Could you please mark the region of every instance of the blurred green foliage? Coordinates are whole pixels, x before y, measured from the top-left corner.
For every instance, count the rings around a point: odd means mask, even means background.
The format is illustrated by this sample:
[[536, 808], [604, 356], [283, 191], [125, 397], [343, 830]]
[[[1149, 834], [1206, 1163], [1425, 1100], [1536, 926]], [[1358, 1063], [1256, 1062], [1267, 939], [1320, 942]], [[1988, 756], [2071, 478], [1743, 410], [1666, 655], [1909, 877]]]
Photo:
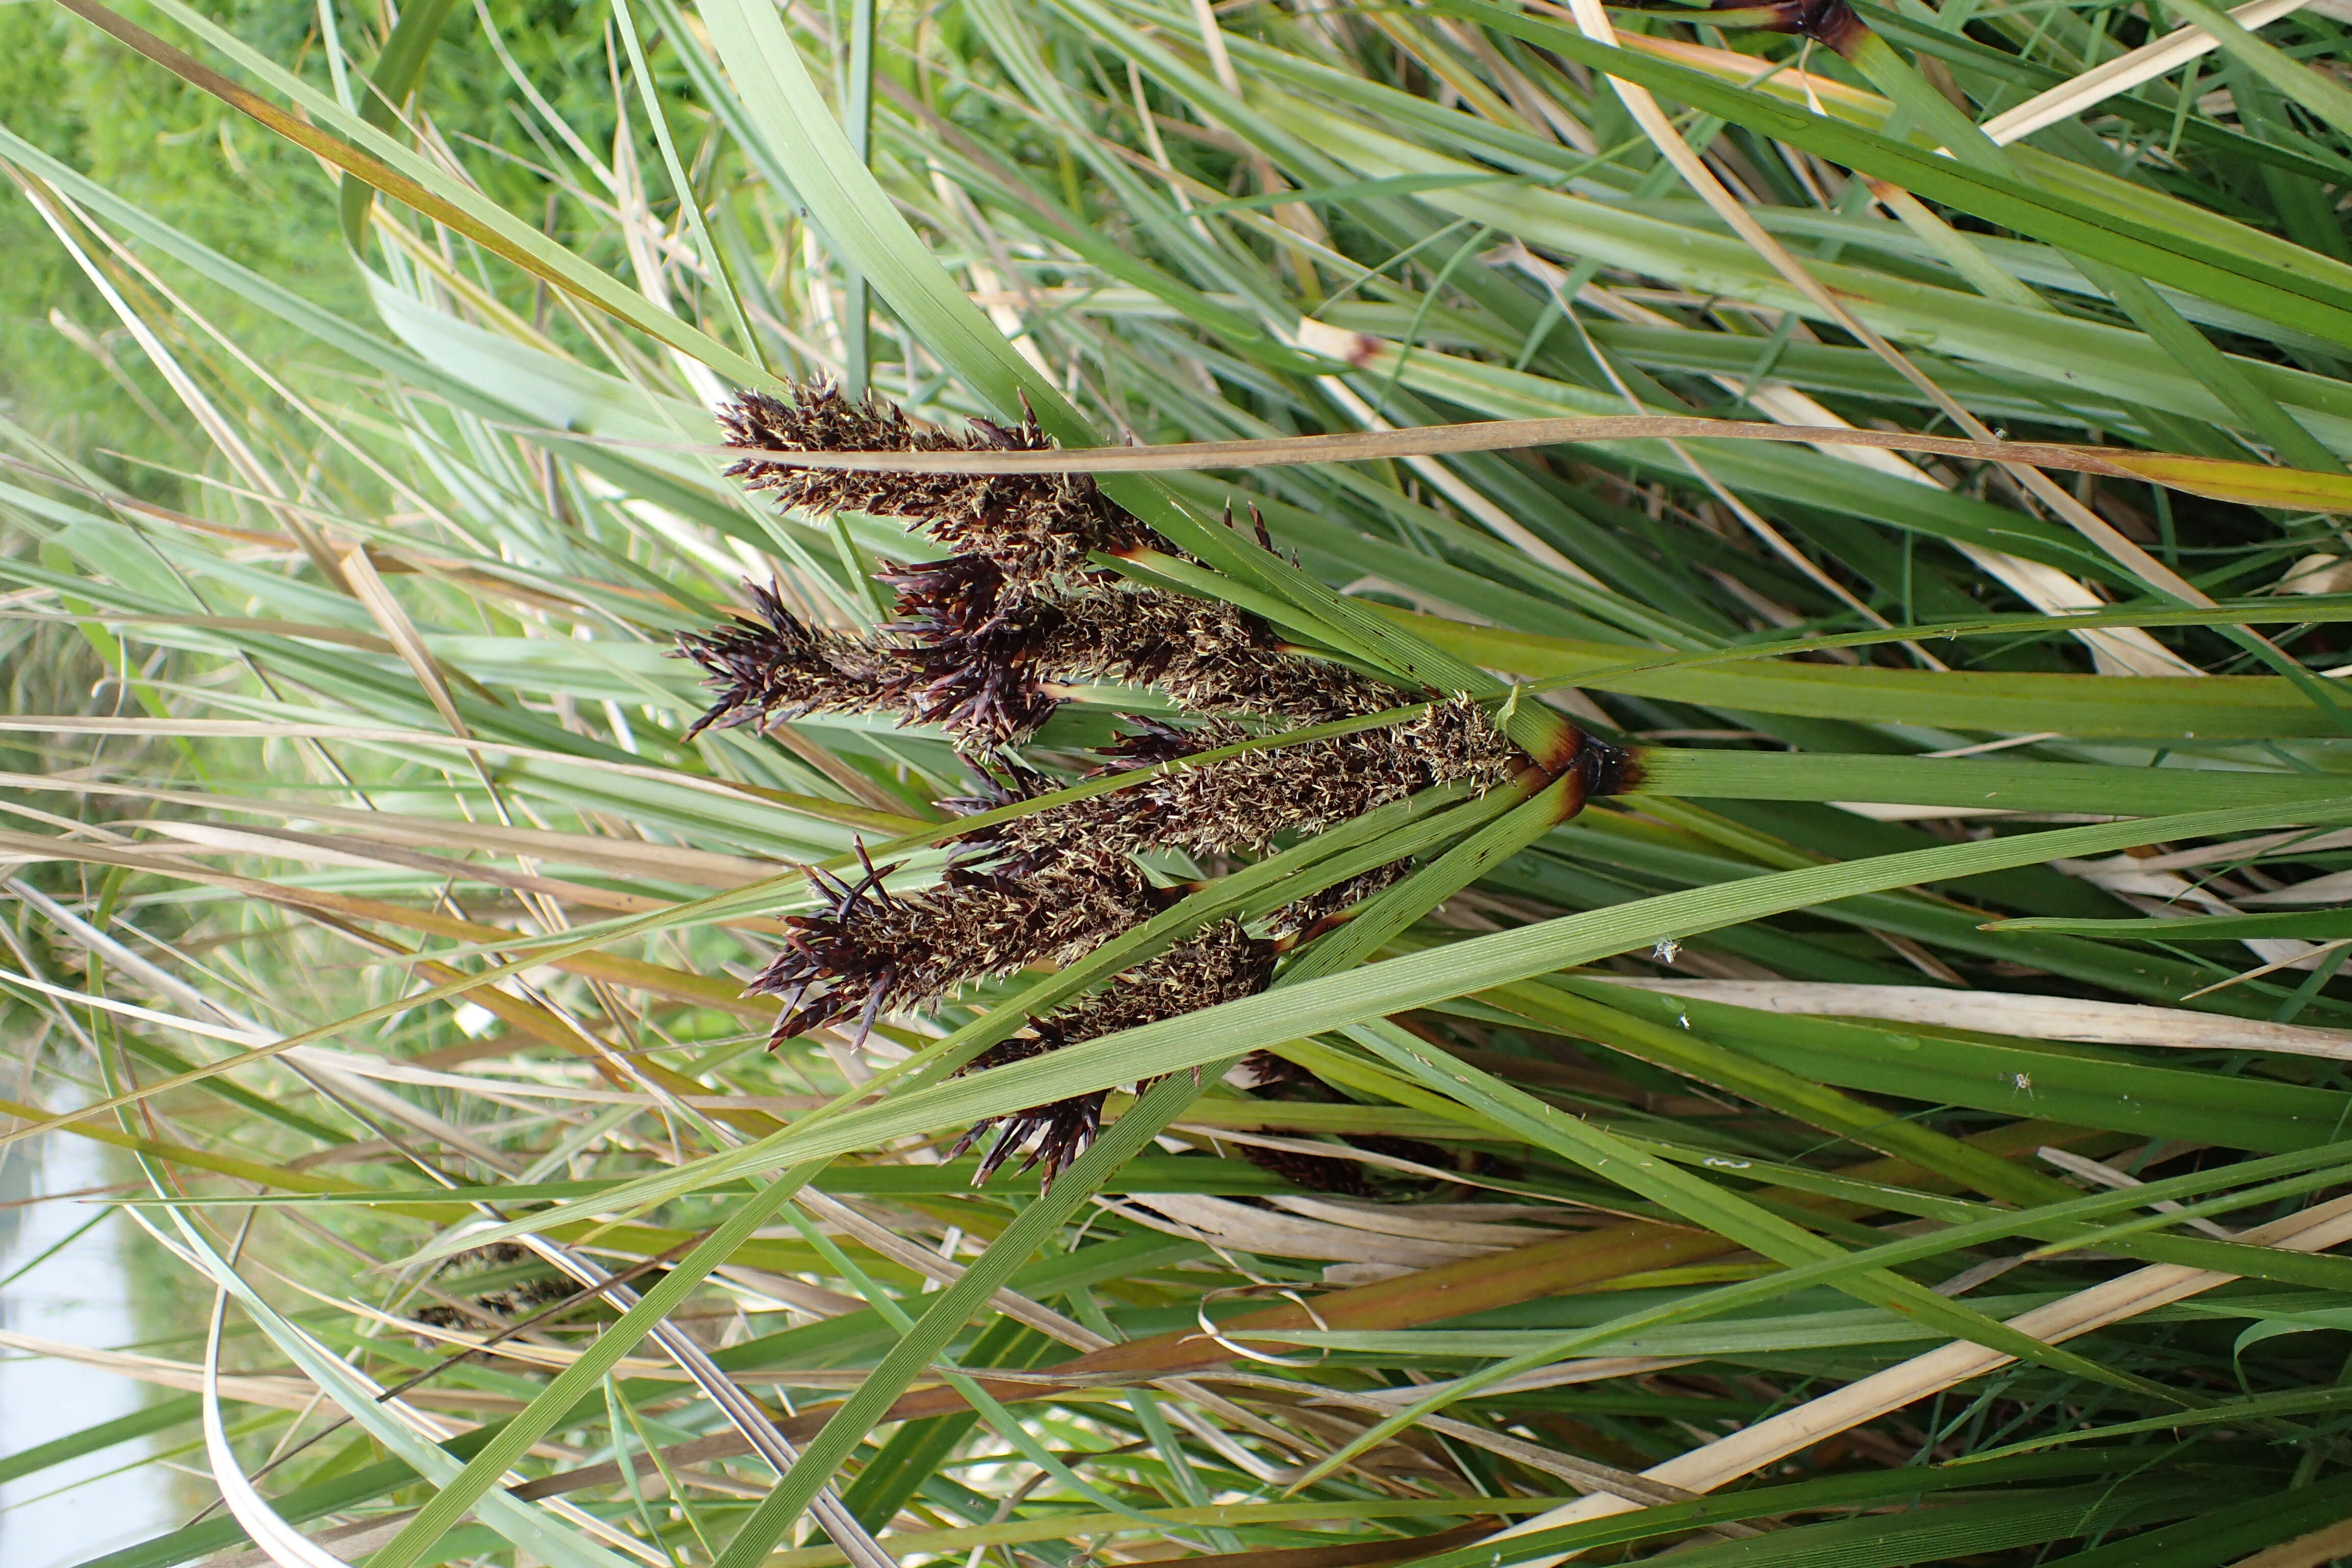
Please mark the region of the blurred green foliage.
[[[127, 50], [60, 7], [28, 2], [0, 6], [0, 111], [11, 128], [218, 251], [327, 305], [364, 311], [364, 296], [338, 231], [334, 182], [310, 157]], [[22, 195], [10, 189], [0, 205], [0, 411], [85, 457], [140, 445], [117, 375], [131, 377], [158, 406], [169, 407], [169, 391], [128, 341], [113, 312]], [[525, 99], [491, 49], [436, 48], [420, 99], [442, 138], [455, 148], [487, 142], [500, 155], [468, 157], [469, 171], [510, 210], [545, 209], [548, 185]], [[608, 9], [556, 0], [492, 0], [486, 8], [518, 69], [593, 149], [609, 151], [615, 121], [607, 55]], [[317, 6], [236, 0], [206, 7], [220, 22], [256, 47], [323, 86], [329, 79]], [[200, 293], [196, 302], [263, 361], [315, 349], [275, 320], [229, 300]], [[363, 4], [337, 13], [344, 49], [362, 70], [373, 61], [391, 16]], [[473, 6], [459, 5], [444, 27], [445, 44], [465, 44], [481, 25]], [[173, 30], [132, 4], [124, 12], [169, 37]]]

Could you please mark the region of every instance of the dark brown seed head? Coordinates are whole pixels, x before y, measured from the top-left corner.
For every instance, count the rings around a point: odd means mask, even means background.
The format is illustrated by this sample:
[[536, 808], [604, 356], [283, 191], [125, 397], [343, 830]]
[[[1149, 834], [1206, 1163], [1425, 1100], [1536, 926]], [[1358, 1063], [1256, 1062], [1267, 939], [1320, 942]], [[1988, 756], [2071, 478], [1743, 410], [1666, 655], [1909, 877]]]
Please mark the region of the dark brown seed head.
[[915, 716], [950, 728], [961, 743], [987, 748], [1017, 743], [1034, 732], [1058, 706], [1059, 699], [1045, 690], [1045, 665], [1066, 613], [1060, 602], [1044, 597], [1008, 598], [1001, 599], [977, 631], [954, 631], [926, 621], [901, 622], [898, 628], [908, 637], [907, 658], [912, 669], [902, 692]]
[[974, 1173], [973, 1185], [983, 1185], [1012, 1154], [1025, 1149], [1028, 1156], [1016, 1169], [1016, 1173], [1040, 1168], [1041, 1189], [1048, 1189], [1058, 1175], [1088, 1149], [1099, 1132], [1101, 1113], [1108, 1091], [1097, 1091], [1042, 1104], [1004, 1117], [985, 1120], [966, 1131], [950, 1152], [950, 1158], [960, 1157], [993, 1129], [997, 1137]]
[[1156, 689], [1188, 712], [1319, 723], [1380, 712], [1404, 700], [1394, 689], [1337, 664], [1284, 651], [1262, 621], [1226, 605], [1150, 589], [1090, 586], [1074, 594], [1010, 593], [996, 563], [970, 556], [900, 570], [887, 579], [901, 585], [900, 619], [881, 634], [861, 637], [807, 626], [791, 614], [773, 589], [751, 587], [754, 611], [710, 632], [681, 636], [677, 653], [699, 664], [720, 698], [688, 731], [688, 739], [707, 727], [828, 711], [887, 712], [943, 726], [963, 745], [986, 750], [1027, 740], [1058, 706], [1050, 686], [1119, 684]]
[[1295, 724], [1327, 722], [1381, 711], [1407, 701], [1394, 689], [1337, 664], [1284, 651], [1265, 623], [1229, 605], [1148, 588], [1119, 587], [1075, 596], [1064, 604], [1065, 618], [1037, 656], [1043, 678], [1067, 683], [1125, 684], [1158, 689], [1188, 713], [1280, 719]]
[[[1294, 1151], [1236, 1143], [1235, 1147], [1246, 1162], [1307, 1190], [1343, 1196], [1368, 1197], [1372, 1194], [1361, 1164], [1340, 1157], [1314, 1155]], [[1276, 1135], [1304, 1139], [1306, 1134], [1291, 1130], [1275, 1130]]]
[[[1272, 943], [1254, 937], [1237, 921], [1225, 921], [1110, 981], [1107, 985], [1033, 1025], [1029, 1033], [1000, 1043], [968, 1063], [963, 1072], [982, 1071], [1056, 1050], [1066, 1046], [1255, 994], [1272, 976], [1276, 950]], [[974, 1177], [981, 1184], [1014, 1152], [1026, 1147], [1030, 1154], [1020, 1170], [1040, 1167], [1046, 1185], [1093, 1142], [1105, 1096], [1098, 1091], [976, 1123], [954, 1147], [957, 1154], [972, 1146], [993, 1127], [997, 1139]]]
[[899, 626], [918, 641], [940, 642], [982, 635], [993, 628], [1007, 600], [1005, 569], [984, 555], [962, 555], [902, 566], [887, 563], [877, 578], [898, 591], [896, 612]]
[[1212, 926], [1188, 941], [1117, 977], [1100, 988], [1038, 1023], [1036, 1032], [1055, 1047], [1190, 1013], [1257, 993], [1271, 979], [1276, 954], [1275, 944], [1252, 936], [1240, 922], [1228, 920]]
[[937, 888], [895, 895], [883, 889], [880, 873], [869, 872], [853, 883], [811, 873], [829, 906], [819, 913], [787, 918], [785, 947], [751, 984], [751, 992], [786, 998], [774, 1035], [776, 1042], [817, 1026], [856, 1017], [861, 1034], [881, 1012], [929, 1007], [970, 984], [1039, 963], [1068, 962], [1155, 914], [1167, 899], [1127, 857], [1076, 850], [1042, 858], [1020, 878], [954, 868]]
[[[886, 634], [863, 638], [803, 625], [772, 592], [754, 590], [755, 616], [681, 641], [679, 652], [703, 667], [720, 699], [693, 729], [823, 711], [887, 711], [938, 723], [980, 752], [1024, 741], [1054, 710], [1061, 686], [1104, 684], [1152, 688], [1167, 696], [1189, 721], [1142, 721], [1107, 757], [1125, 769], [1170, 763], [1249, 740], [1243, 720], [1309, 726], [1382, 712], [1408, 700], [1383, 682], [1289, 650], [1261, 620], [1225, 604], [1112, 583], [1089, 556], [1170, 547], [1083, 475], [1002, 476], [844, 472], [794, 464], [793, 453], [1046, 450], [1034, 418], [1011, 428], [978, 420], [966, 437], [915, 426], [898, 407], [812, 384], [785, 398], [746, 394], [721, 414], [729, 443], [746, 453], [729, 473], [793, 506], [903, 518], [956, 554], [887, 572], [901, 617]], [[1441, 783], [1492, 788], [1532, 764], [1463, 698], [1398, 725], [1162, 771], [1125, 789], [997, 824], [967, 841], [971, 857], [933, 889], [893, 896], [870, 865], [855, 883], [814, 874], [825, 908], [788, 921], [785, 946], [751, 987], [785, 999], [775, 1038], [852, 1018], [861, 1037], [882, 1011], [930, 1007], [970, 984], [1039, 963], [1066, 963], [1156, 914], [1175, 895], [1154, 887], [1133, 857], [1153, 850], [1264, 851], [1284, 835], [1318, 831]], [[1404, 874], [1401, 866], [1370, 872], [1278, 911], [1268, 939], [1229, 921], [1136, 968], [974, 1060], [975, 1071], [1253, 994], [1267, 984], [1282, 938], [1310, 929]], [[975, 1127], [959, 1149], [996, 1130], [981, 1179], [1018, 1151], [1051, 1182], [1095, 1139], [1105, 1098], [1099, 1091], [1043, 1105]], [[1050, 790], [1052, 780], [1007, 767], [960, 809], [983, 810]], [[1595, 784], [1614, 768], [1611, 755], [1580, 751], [1575, 760]]]
[[840, 471], [795, 467], [788, 454], [815, 451], [1044, 451], [1052, 446], [1033, 417], [1012, 428], [976, 419], [967, 437], [915, 426], [899, 408], [877, 397], [853, 402], [830, 384], [799, 386], [790, 401], [757, 392], [741, 395], [719, 415], [729, 445], [752, 453], [727, 470], [752, 489], [774, 492], [785, 505], [823, 512], [853, 510], [908, 520], [957, 553], [985, 556], [1015, 580], [1035, 583], [1085, 569], [1089, 551], [1119, 552], [1161, 543], [1148, 527], [1109, 500], [1087, 475], [974, 475]]
[[1268, 921], [1269, 932], [1278, 939], [1306, 940], [1338, 923], [1344, 913], [1410, 875], [1414, 868], [1410, 861], [1398, 861], [1358, 876], [1280, 908]]
[[1278, 719], [1296, 724], [1323, 722], [1381, 711], [1402, 701], [1393, 689], [1338, 665], [1283, 651], [1263, 623], [1233, 606], [1150, 589], [1097, 587], [1057, 597], [1000, 595], [980, 611], [981, 596], [963, 586], [971, 573], [962, 561], [938, 563], [933, 593], [919, 616], [899, 623], [920, 672], [904, 689], [917, 714], [990, 744], [1013, 743], [1032, 733], [1055, 706], [1047, 685], [1116, 684], [1154, 689], [1189, 713]]
[[817, 712], [891, 711], [899, 705], [895, 692], [915, 673], [908, 657], [892, 642], [807, 626], [786, 609], [776, 591], [747, 584], [755, 607], [751, 616], [736, 615], [728, 624], [705, 634], [681, 634], [674, 654], [699, 665], [719, 699], [687, 731], [688, 741], [704, 730]]
[[[1286, 746], [1266, 747], [1192, 767], [1179, 767], [1112, 793], [1055, 806], [996, 826], [986, 840], [1015, 856], [1073, 841], [1133, 853], [1157, 847], [1196, 851], [1264, 848], [1284, 833], [1317, 831], [1440, 784], [1466, 783], [1481, 790], [1504, 783], [1528, 765], [1526, 757], [1495, 728], [1475, 703], [1454, 699], [1403, 724]], [[1249, 738], [1233, 721], [1216, 720], [1185, 731], [1155, 721], [1135, 736], [1119, 760], [1153, 764], [1180, 760], [1191, 752], [1226, 748]]]

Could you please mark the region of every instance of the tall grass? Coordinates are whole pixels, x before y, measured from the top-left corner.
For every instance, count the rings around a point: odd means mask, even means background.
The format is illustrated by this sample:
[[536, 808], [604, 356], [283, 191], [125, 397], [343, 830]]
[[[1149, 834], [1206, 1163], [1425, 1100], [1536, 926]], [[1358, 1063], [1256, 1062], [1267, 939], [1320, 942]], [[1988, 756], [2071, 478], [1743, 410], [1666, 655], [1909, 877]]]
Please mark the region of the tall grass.
[[[1206, 1558], [1297, 1568], [1643, 1558], [1730, 1563], [2319, 1563], [2347, 1553], [2352, 1103], [2343, 623], [2352, 619], [2352, 256], [2339, 213], [2352, 135], [2335, 0], [2240, 27], [2203, 5], [1679, 10], [1085, 0], [902, 5], [615, 0], [607, 14], [320, 7], [308, 26], [65, 0], [121, 95], [204, 94], [335, 218], [319, 268], [224, 255], [147, 192], [62, 158], [42, 103], [8, 106], [0, 158], [54, 265], [104, 310], [104, 417], [66, 419], [26, 374], [0, 426], [7, 894], [0, 999], [21, 1058], [0, 1139], [92, 1138], [126, 1152], [103, 1225], [151, 1238], [186, 1302], [173, 1335], [133, 1347], [24, 1346], [157, 1385], [148, 1410], [0, 1461], [12, 1483], [92, 1453], [205, 1479], [205, 1515], [99, 1563], [1045, 1564]], [[1157, 542], [1094, 564], [1164, 592], [1231, 601], [1286, 647], [1383, 681], [1400, 707], [1468, 700], [1545, 768], [1481, 797], [1461, 782], [1244, 852], [1148, 855], [1161, 912], [1089, 953], [769, 1044], [775, 1001], [745, 989], [867, 859], [903, 894], [937, 879], [977, 756], [944, 727], [852, 710], [690, 733], [710, 697], [673, 648], [773, 589], [803, 621], [855, 637], [889, 619], [888, 566], [941, 552], [890, 515], [776, 509], [724, 476], [714, 406], [821, 382], [869, 392], [950, 433], [1028, 411]], [[1263, 992], [1045, 1049], [982, 1052], [1224, 921], [1264, 923], [1304, 889], [1394, 861], [1414, 869], [1287, 946]], [[1080, 681], [1018, 754], [1033, 773], [992, 823], [1139, 785], [1091, 773], [1126, 716], [1181, 717], [1169, 692]], [[950, 1152], [971, 1125], [1108, 1094], [1104, 1131], [1055, 1181]], [[1580, 739], [1627, 752], [1622, 773], [1561, 771]], [[1255, 729], [1240, 752], [1327, 743]]]

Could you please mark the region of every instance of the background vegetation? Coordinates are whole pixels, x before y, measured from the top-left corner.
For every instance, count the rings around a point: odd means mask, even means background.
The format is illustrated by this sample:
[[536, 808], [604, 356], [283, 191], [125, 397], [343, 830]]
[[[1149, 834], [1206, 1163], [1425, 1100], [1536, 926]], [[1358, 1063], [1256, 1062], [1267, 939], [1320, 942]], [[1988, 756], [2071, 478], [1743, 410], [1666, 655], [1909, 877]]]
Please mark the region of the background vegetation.
[[[1290, 1568], [1677, 1557], [1687, 1563], [2322, 1563], [2348, 1552], [2352, 1169], [2344, 642], [2352, 265], [2340, 216], [2352, 124], [2334, 0], [2233, 26], [2200, 2], [1615, 14], [1531, 5], [758, 4], [107, 9], [0, 7], [6, 308], [0, 372], [5, 1017], [19, 1053], [4, 1136], [96, 1138], [137, 1163], [97, 1222], [153, 1247], [186, 1306], [129, 1361], [20, 1342], [165, 1390], [146, 1411], [0, 1461], [4, 1479], [105, 1452], [205, 1488], [205, 1516], [96, 1563], [984, 1563], [1239, 1558]], [[1429, 796], [1256, 862], [1160, 865], [1198, 889], [1146, 938], [1167, 941], [1344, 853], [1423, 868], [1287, 961], [1268, 994], [962, 1078], [954, 1066], [1144, 949], [975, 990], [940, 1014], [766, 1045], [772, 1007], [740, 992], [812, 897], [802, 867], [930, 874], [967, 767], [938, 731], [846, 716], [684, 737], [707, 697], [668, 650], [767, 579], [824, 625], [875, 625], [878, 564], [934, 552], [884, 519], [779, 514], [720, 477], [709, 408], [738, 388], [861, 381], [939, 425], [1035, 414], [1069, 447], [1394, 431], [1343, 461], [1107, 476], [1104, 487], [1193, 558], [1154, 565], [1419, 697], [1466, 691], [1538, 756], [1577, 726], [1638, 751], [1639, 778], [1564, 822], [1556, 798]], [[1111, 1131], [1052, 1190], [946, 1153], [974, 1120], [1113, 1087]], [[1065, 784], [1148, 692], [1087, 689], [1025, 755]], [[1548, 431], [1433, 457], [1436, 426], [1637, 415], [1726, 425]], [[1255, 1049], [1298, 1068], [1272, 1092], [1223, 1069]], [[1277, 553], [1214, 521], [1255, 505]], [[570, 1300], [602, 1268], [644, 1293]], [[2222, 47], [2150, 57], [2191, 22]]]

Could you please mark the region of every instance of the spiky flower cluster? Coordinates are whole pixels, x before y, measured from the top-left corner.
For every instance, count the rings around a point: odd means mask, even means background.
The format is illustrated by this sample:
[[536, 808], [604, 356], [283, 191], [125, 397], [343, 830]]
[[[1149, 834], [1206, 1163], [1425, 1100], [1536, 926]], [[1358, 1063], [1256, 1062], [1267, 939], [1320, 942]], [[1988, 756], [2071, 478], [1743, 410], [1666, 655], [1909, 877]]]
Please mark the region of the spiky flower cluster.
[[[982, 750], [1018, 743], [1034, 734], [1059, 702], [1054, 688], [1104, 684], [1155, 688], [1189, 712], [1316, 723], [1367, 716], [1404, 701], [1394, 689], [1336, 664], [1285, 651], [1265, 624], [1228, 605], [1149, 588], [1092, 584], [1075, 592], [1031, 593], [1014, 605], [996, 599], [992, 617], [977, 630], [953, 629], [925, 616], [939, 606], [900, 595], [900, 618], [883, 632], [863, 637], [808, 626], [791, 614], [772, 590], [753, 588], [754, 612], [712, 632], [681, 637], [679, 652], [701, 666], [719, 699], [689, 731], [825, 712], [863, 712], [941, 725], [967, 747]], [[968, 582], [982, 574], [960, 559], [915, 569], [929, 583]]]
[[1156, 914], [1170, 900], [1127, 855], [1078, 846], [1011, 867], [952, 867], [939, 886], [918, 892], [891, 894], [871, 869], [855, 885], [812, 874], [829, 906], [818, 913], [788, 918], [784, 949], [753, 981], [752, 990], [785, 998], [776, 1039], [856, 1016], [861, 1037], [879, 1012], [926, 1008], [971, 984], [1039, 964], [1065, 964]]
[[[960, 554], [884, 574], [898, 593], [898, 619], [877, 635], [856, 636], [804, 626], [773, 593], [753, 590], [754, 616], [680, 642], [719, 695], [694, 731], [830, 712], [874, 712], [944, 726], [982, 775], [985, 795], [941, 804], [966, 813], [1033, 797], [1057, 786], [1001, 752], [1034, 733], [1071, 686], [1121, 685], [1157, 689], [1189, 717], [1183, 725], [1136, 719], [1102, 771], [1150, 770], [1127, 787], [976, 828], [937, 886], [893, 893], [870, 864], [854, 882], [814, 874], [824, 908], [788, 920], [785, 945], [751, 988], [783, 999], [775, 1038], [851, 1020], [860, 1038], [882, 1013], [932, 1007], [969, 985], [1040, 964], [1066, 964], [1163, 910], [1182, 890], [1158, 886], [1134, 857], [1153, 850], [1253, 853], [1445, 783], [1491, 789], [1533, 765], [1466, 700], [1440, 700], [1405, 721], [1288, 745], [1248, 746], [1260, 731], [1364, 718], [1430, 700], [1286, 647], [1267, 624], [1231, 605], [1117, 581], [1092, 558], [1169, 547], [1082, 475], [985, 476], [838, 472], [793, 465], [792, 452], [1043, 450], [1048, 444], [1033, 417], [1015, 429], [978, 421], [968, 437], [915, 427], [898, 408], [816, 386], [786, 400], [748, 394], [722, 416], [730, 443], [751, 453], [729, 472], [796, 507], [903, 518]], [[1255, 993], [1268, 983], [1280, 950], [1404, 873], [1391, 866], [1297, 901], [1254, 934], [1234, 921], [1210, 927], [991, 1048], [964, 1069], [976, 1072]], [[997, 1130], [981, 1180], [1021, 1150], [1049, 1183], [1096, 1136], [1105, 1095], [1095, 1092], [977, 1125], [960, 1149]]]
[[1267, 624], [1229, 604], [1144, 588], [1118, 587], [1072, 599], [1061, 605], [1062, 620], [1041, 643], [1041, 660], [1050, 679], [1068, 682], [1089, 680], [1156, 689], [1186, 712], [1206, 716], [1245, 716], [1303, 724], [1328, 722], [1381, 712], [1408, 701], [1393, 688], [1330, 662], [1286, 652]]
[[[1239, 921], [1227, 921], [1115, 978], [1108, 985], [1034, 1024], [1026, 1032], [992, 1047], [966, 1066], [967, 1073], [1033, 1058], [1079, 1042], [1252, 995], [1263, 989], [1272, 974], [1279, 949], [1275, 942], [1251, 935]], [[1011, 1153], [1025, 1146], [1030, 1152], [1022, 1169], [1041, 1165], [1048, 1180], [1086, 1148], [1097, 1131], [1108, 1091], [1097, 1091], [1039, 1106], [996, 1121], [997, 1138], [975, 1175], [982, 1183]], [[968, 1131], [950, 1153], [960, 1154], [978, 1142], [992, 1124], [984, 1121]]]
[[[1124, 789], [1019, 816], [987, 831], [986, 840], [1016, 854], [1035, 855], [1057, 843], [1077, 841], [1133, 853], [1163, 847], [1196, 853], [1230, 849], [1263, 850], [1285, 832], [1310, 832], [1345, 821], [1439, 784], [1463, 782], [1482, 791], [1501, 784], [1529, 764], [1473, 703], [1453, 699], [1402, 723], [1284, 746], [1261, 747], [1193, 766], [1165, 767]], [[1152, 721], [1131, 721], [1143, 728], [1118, 751], [1117, 761], [1129, 768], [1164, 764], [1246, 742], [1250, 733], [1231, 721], [1213, 721], [1187, 732]]]
[[736, 615], [727, 625], [704, 634], [682, 634], [678, 651], [699, 665], [720, 698], [688, 728], [688, 740], [712, 727], [726, 728], [774, 716], [792, 719], [813, 713], [886, 710], [898, 704], [907, 672], [901, 651], [887, 642], [804, 625], [785, 607], [775, 590], [747, 584], [753, 603], [753, 616]]
[[899, 408], [875, 398], [854, 402], [830, 385], [803, 386], [790, 401], [760, 393], [744, 394], [719, 416], [729, 445], [753, 453], [726, 470], [754, 491], [772, 491], [787, 506], [821, 513], [856, 511], [907, 520], [959, 555], [994, 563], [1002, 584], [1037, 584], [1086, 569], [1090, 552], [1118, 552], [1161, 543], [1152, 531], [1104, 495], [1090, 475], [978, 475], [858, 472], [795, 467], [771, 455], [798, 452], [1037, 451], [1051, 447], [1033, 415], [1014, 428], [976, 419], [968, 437], [915, 427]]

